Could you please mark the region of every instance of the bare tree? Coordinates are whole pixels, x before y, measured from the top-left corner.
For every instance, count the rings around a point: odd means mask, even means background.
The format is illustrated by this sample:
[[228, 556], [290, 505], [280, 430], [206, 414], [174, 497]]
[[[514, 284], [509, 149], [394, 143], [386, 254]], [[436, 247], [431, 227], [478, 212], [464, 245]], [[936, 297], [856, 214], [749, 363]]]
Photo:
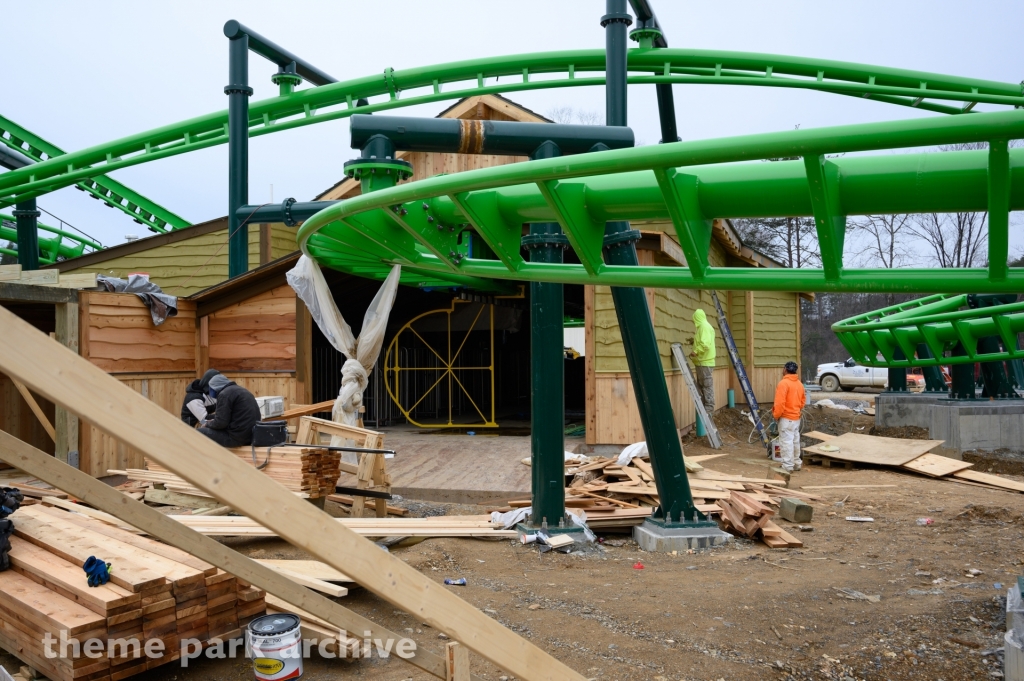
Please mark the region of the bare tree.
[[602, 117], [599, 112], [592, 110], [576, 110], [576, 122], [583, 125], [598, 125], [602, 123]]
[[880, 263], [882, 267], [889, 268], [901, 267], [910, 260], [904, 242], [908, 233], [912, 232], [913, 226], [910, 215], [906, 214], [896, 215], [867, 215], [861, 220], [851, 225], [854, 229], [864, 232], [867, 236], [867, 247], [863, 253], [871, 261]]
[[559, 106], [548, 110], [547, 117], [553, 121], [560, 124], [569, 124], [574, 122], [584, 125], [597, 125], [602, 123], [601, 116], [599, 112], [592, 110], [577, 110], [570, 106]]
[[745, 244], [781, 262], [787, 267], [798, 268], [818, 265], [821, 261], [814, 220], [810, 218], [785, 217], [783, 218], [762, 218], [735, 220], [734, 224], [737, 228]]
[[574, 115], [574, 108], [567, 106], [560, 106], [548, 110], [547, 115], [548, 118], [556, 123], [563, 124], [571, 123]]

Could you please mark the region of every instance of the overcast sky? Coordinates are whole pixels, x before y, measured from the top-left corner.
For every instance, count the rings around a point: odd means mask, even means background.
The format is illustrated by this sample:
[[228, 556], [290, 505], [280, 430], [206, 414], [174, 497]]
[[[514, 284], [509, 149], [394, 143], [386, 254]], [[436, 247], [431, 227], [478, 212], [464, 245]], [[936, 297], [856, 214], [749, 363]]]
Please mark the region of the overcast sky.
[[[69, 152], [226, 108], [228, 46], [221, 27], [234, 18], [342, 80], [382, 73], [387, 66], [399, 69], [499, 55], [603, 47], [603, 0], [578, 0], [493, 2], [482, 0], [379, 0], [369, 3], [291, 0], [287, 2], [188, 0], [161, 3], [99, 0], [89, 3], [41, 0], [6, 4], [6, 93], [0, 112]], [[1022, 79], [1020, 28], [1024, 20], [1024, 3], [1017, 1], [952, 2], [948, 0], [827, 2], [796, 1], [704, 3], [652, 0], [671, 46], [773, 53], [874, 64], [1016, 83]], [[675, 92], [681, 138], [693, 140], [750, 133], [938, 115], [859, 99], [790, 89], [676, 85]], [[250, 201], [262, 203], [291, 196], [306, 201], [342, 178], [342, 163], [356, 154], [348, 145], [348, 122], [339, 120], [252, 139], [250, 150]], [[194, 223], [225, 215], [227, 208], [227, 146], [221, 146], [117, 171], [112, 176]], [[70, 188], [40, 198], [39, 205], [110, 245], [122, 242], [126, 234], [149, 235], [129, 218]], [[603, 87], [514, 93], [511, 98], [543, 114], [563, 105], [604, 114]], [[651, 145], [660, 139], [654, 87], [630, 86], [628, 119], [639, 141]], [[277, 94], [270, 77], [277, 67], [252, 54], [249, 69], [256, 100]], [[451, 102], [399, 110], [410, 115], [434, 116]], [[1016, 233], [1010, 243], [1018, 251], [1024, 242]]]

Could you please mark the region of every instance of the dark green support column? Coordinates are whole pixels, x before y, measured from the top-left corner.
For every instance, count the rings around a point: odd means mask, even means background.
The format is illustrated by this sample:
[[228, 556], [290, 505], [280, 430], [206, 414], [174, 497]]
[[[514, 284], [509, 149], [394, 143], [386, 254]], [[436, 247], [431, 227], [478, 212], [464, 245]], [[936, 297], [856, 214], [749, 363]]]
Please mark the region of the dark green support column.
[[[907, 372], [906, 368], [888, 368], [888, 385], [887, 392], [904, 393], [908, 393], [907, 384]], [[906, 357], [901, 348], [897, 347], [894, 353], [894, 360], [905, 360]]]
[[229, 83], [224, 90], [229, 97], [228, 128], [229, 163], [228, 256], [229, 277], [236, 277], [248, 271], [248, 224], [236, 214], [239, 207], [248, 204], [248, 121], [249, 99], [253, 92], [248, 83], [248, 48], [249, 36], [245, 33], [239, 33], [229, 39]]
[[[949, 395], [950, 399], [967, 399], [972, 400], [976, 399], [975, 386], [975, 364], [953, 364], [951, 368], [951, 390]], [[953, 349], [952, 354], [953, 357], [965, 356], [968, 354], [962, 343], [958, 342]]]
[[16, 219], [16, 226], [18, 241], [18, 261], [23, 271], [37, 270], [39, 265], [38, 225], [37, 221], [40, 213], [37, 209], [36, 202], [34, 198], [16, 204], [13, 214]]
[[[948, 390], [940, 367], [934, 366], [923, 367], [923, 372], [926, 384], [925, 389], [925, 393], [935, 393], [940, 392], [944, 393]], [[925, 343], [920, 343], [917, 347], [917, 357], [920, 359], [930, 359], [934, 358], [929, 346]]]
[[[661, 359], [644, 289], [633, 287], [612, 287], [611, 291], [643, 428], [661, 504], [655, 516], [667, 522], [699, 521], [707, 518], [695, 509], [686, 473], [682, 451]], [[631, 229], [628, 222], [611, 222], [606, 225], [605, 242], [605, 262], [610, 265], [638, 266], [635, 245], [641, 233]]]
[[[651, 520], [660, 525], [682, 522], [718, 527], [694, 508], [685, 468], [682, 451], [653, 324], [644, 290], [636, 287], [612, 287], [611, 291], [621, 334], [661, 504]], [[607, 0], [606, 13], [600, 21], [606, 32], [606, 125], [624, 127], [627, 123], [627, 76], [626, 31], [632, 20], [626, 9], [626, 0]], [[605, 228], [604, 247], [606, 264], [632, 267], [638, 265], [635, 244], [641, 233], [631, 229], [629, 222], [608, 222]]]
[[[556, 530], [565, 517], [564, 418], [564, 377], [563, 284], [530, 282], [531, 419], [532, 489], [532, 513], [530, 524], [535, 528], [545, 526]], [[521, 241], [530, 253], [530, 262], [561, 263], [568, 240], [557, 223], [535, 223], [530, 226], [530, 233]]]

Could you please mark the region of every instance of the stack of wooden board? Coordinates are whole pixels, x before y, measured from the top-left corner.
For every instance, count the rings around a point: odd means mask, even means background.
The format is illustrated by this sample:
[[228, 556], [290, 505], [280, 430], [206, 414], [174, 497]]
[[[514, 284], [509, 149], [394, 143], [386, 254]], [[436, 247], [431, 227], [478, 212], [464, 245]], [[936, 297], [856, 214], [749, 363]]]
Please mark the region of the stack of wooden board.
[[[262, 466], [261, 472], [278, 482], [291, 491], [304, 494], [313, 499], [333, 494], [341, 471], [340, 452], [314, 447], [289, 447], [256, 448], [254, 457], [253, 450], [247, 447], [228, 449], [238, 458], [257, 467]], [[209, 496], [175, 476], [171, 483], [178, 490], [190, 489], [188, 493], [199, 496]], [[171, 473], [154, 461], [146, 459], [147, 470], [156, 473]]]
[[[52, 679], [83, 681], [106, 678], [115, 681], [156, 667], [180, 657], [180, 640], [195, 639], [206, 645], [212, 640], [236, 637], [246, 622], [265, 612], [264, 592], [240, 584], [234, 577], [178, 549], [84, 516], [51, 507], [39, 505], [18, 510], [12, 517], [16, 534], [12, 537], [11, 570], [0, 573], [0, 645]], [[97, 659], [86, 656], [84, 650], [67, 658], [47, 658], [42, 641], [47, 632], [59, 640], [61, 631], [80, 641], [96, 639], [103, 655]], [[91, 589], [81, 565], [92, 555], [111, 564], [110, 583]], [[108, 641], [134, 638], [144, 647], [147, 640], [159, 639], [164, 647], [154, 655], [145, 655], [142, 648], [114, 647], [114, 657], [108, 657]]]
[[898, 470], [922, 474], [931, 477], [1019, 492], [1024, 492], [1024, 484], [1004, 477], [967, 470], [973, 467], [972, 463], [935, 454], [929, 452], [944, 442], [936, 440], [917, 440], [890, 438], [852, 433], [835, 436], [816, 431], [804, 433], [804, 437], [820, 441], [821, 444], [805, 448], [804, 452], [828, 465], [835, 461], [892, 467]]
[[[422, 518], [341, 518], [335, 521], [364, 536], [375, 537], [463, 537], [486, 538], [509, 538], [518, 536], [515, 531], [494, 529], [488, 515], [478, 516], [441, 516]], [[209, 536], [276, 536], [275, 533], [249, 518], [241, 516], [209, 516], [175, 515], [170, 517], [196, 531]]]
[[752, 493], [732, 491], [729, 499], [719, 500], [718, 504], [722, 510], [720, 523], [724, 529], [738, 535], [745, 536], [752, 539], [759, 538], [771, 548], [802, 548], [803, 543], [781, 528], [772, 521], [776, 511], [765, 503], [771, 503], [771, 498], [764, 499], [762, 494], [755, 497]]

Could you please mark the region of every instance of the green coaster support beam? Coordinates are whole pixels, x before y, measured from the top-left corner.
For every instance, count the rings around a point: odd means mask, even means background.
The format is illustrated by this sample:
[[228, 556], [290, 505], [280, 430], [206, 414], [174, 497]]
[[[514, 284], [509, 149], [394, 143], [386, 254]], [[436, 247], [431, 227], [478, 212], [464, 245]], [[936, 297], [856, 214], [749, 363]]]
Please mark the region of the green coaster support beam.
[[[628, 0], [637, 18], [638, 27], [630, 33], [630, 37], [638, 41], [641, 47], [660, 48], [668, 48], [667, 39], [648, 0]], [[660, 144], [681, 141], [677, 129], [673, 91], [671, 83], [657, 83], [656, 88], [660, 126], [662, 135]]]
[[[563, 284], [532, 281], [530, 287], [532, 509], [530, 524], [534, 529], [545, 527], [556, 531], [565, 519], [564, 418], [564, 288]], [[531, 223], [529, 233], [521, 242], [528, 251], [530, 263], [562, 263], [564, 252], [569, 242], [558, 223]], [[558, 145], [547, 141], [533, 154], [532, 159], [552, 158], [562, 155]]]
[[229, 256], [229, 277], [233, 278], [248, 271], [248, 224], [252, 221], [238, 216], [239, 209], [248, 203], [248, 169], [249, 101], [253, 91], [248, 82], [248, 55], [249, 49], [279, 66], [279, 71], [272, 78], [283, 97], [292, 94], [297, 83], [304, 79], [318, 86], [337, 82], [337, 80], [235, 20], [229, 20], [224, 27], [224, 34], [229, 40], [229, 83], [223, 90], [229, 98], [228, 117], [229, 172], [228, 207], [229, 230], [228, 234]]
[[[644, 289], [637, 287], [613, 287], [611, 291], [639, 411], [661, 504], [654, 517], [665, 524], [703, 521], [707, 518], [695, 509], [686, 474], [682, 451], [654, 329]], [[626, 60], [626, 30], [632, 20], [626, 9], [626, 0], [607, 0], [607, 12], [600, 22], [606, 31], [606, 125], [625, 126], [627, 122]], [[605, 224], [604, 248], [606, 265], [639, 266], [635, 244], [640, 238], [640, 232], [631, 229], [628, 221], [613, 221]]]
[[16, 208], [13, 212], [16, 222], [18, 241], [18, 261], [23, 270], [37, 270], [39, 266], [38, 220], [40, 213], [37, 209], [35, 198], [17, 203]]

